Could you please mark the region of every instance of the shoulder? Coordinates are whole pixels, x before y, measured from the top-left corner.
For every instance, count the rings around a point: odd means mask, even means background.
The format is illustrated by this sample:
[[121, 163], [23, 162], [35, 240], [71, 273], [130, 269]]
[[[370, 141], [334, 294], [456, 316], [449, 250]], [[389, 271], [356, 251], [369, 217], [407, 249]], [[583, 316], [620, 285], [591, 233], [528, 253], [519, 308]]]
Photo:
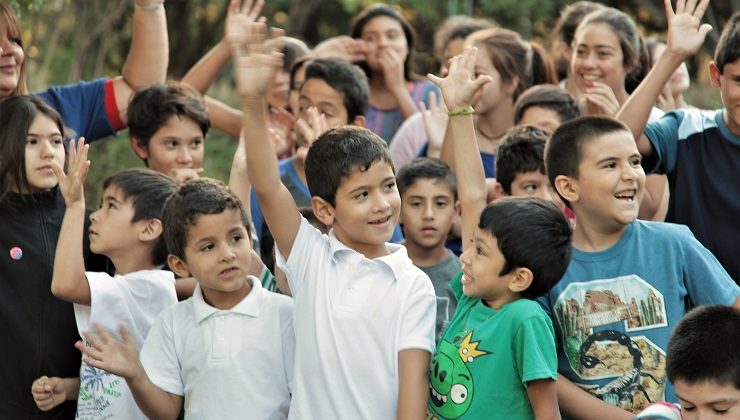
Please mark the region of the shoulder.
[[656, 222], [652, 221], [636, 220], [633, 224], [633, 229], [635, 230], [634, 241], [643, 242], [647, 241], [658, 242], [672, 241], [679, 242], [694, 239], [694, 235], [686, 225], [664, 222]]
[[532, 320], [541, 320], [549, 323], [550, 320], [541, 305], [534, 300], [523, 298], [517, 300], [508, 304], [509, 306], [510, 315], [514, 322], [521, 323]]

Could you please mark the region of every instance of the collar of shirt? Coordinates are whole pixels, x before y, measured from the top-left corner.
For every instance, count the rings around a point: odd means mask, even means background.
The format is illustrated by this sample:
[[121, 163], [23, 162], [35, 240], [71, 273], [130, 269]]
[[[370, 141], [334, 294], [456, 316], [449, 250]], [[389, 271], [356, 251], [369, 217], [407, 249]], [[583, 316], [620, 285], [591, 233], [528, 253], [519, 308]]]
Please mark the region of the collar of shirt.
[[360, 262], [373, 264], [383, 266], [391, 270], [394, 280], [396, 280], [401, 277], [411, 264], [411, 260], [408, 258], [406, 248], [402, 245], [391, 243], [385, 243], [390, 254], [373, 259], [368, 259], [356, 251], [348, 247], [336, 238], [332, 229], [328, 234], [330, 251], [334, 263], [338, 263], [346, 258], [350, 262], [355, 264]]
[[233, 308], [226, 310], [216, 308], [209, 305], [205, 302], [200, 285], [197, 286], [192, 296], [195, 319], [196, 323], [200, 323], [212, 315], [220, 313], [232, 313], [256, 318], [259, 316], [261, 303], [263, 296], [263, 291], [262, 286], [259, 280], [252, 276], [248, 276], [246, 280], [250, 282], [252, 289], [248, 295]]

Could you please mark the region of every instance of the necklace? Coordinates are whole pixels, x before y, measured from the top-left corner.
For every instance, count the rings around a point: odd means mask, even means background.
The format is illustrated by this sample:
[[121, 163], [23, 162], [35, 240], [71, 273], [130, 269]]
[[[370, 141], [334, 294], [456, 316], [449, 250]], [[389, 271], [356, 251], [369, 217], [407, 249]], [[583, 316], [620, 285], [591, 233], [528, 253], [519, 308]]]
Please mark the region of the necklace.
[[[490, 145], [491, 150], [481, 150], [489, 152], [496, 153], [500, 141], [504, 134], [499, 135], [495, 136], [490, 136], [486, 134], [480, 129], [479, 120], [476, 120], [475, 127], [476, 134]], [[488, 148], [481, 146], [481, 149]]]

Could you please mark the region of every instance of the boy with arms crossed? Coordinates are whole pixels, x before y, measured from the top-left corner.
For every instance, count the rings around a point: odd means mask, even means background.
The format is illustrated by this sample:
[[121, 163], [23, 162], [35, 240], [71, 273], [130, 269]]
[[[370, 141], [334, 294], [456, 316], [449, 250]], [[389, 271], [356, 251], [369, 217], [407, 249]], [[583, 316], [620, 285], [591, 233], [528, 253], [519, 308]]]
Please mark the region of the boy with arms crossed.
[[567, 122], [557, 129], [548, 143], [545, 156], [548, 176], [564, 203], [574, 210], [577, 222], [574, 232], [572, 260], [564, 277], [540, 302], [552, 318], [558, 337], [559, 372], [558, 387], [559, 402], [565, 413], [576, 418], [587, 418], [597, 411], [607, 418], [630, 418], [630, 413], [618, 409], [637, 412], [652, 402], [675, 399], [673, 388], [665, 379], [665, 350], [671, 329], [692, 305], [719, 304], [740, 306], [740, 290], [712, 254], [697, 241], [685, 226], [636, 220], [645, 183], [640, 154], [628, 128], [616, 120], [600, 117], [586, 117]]
[[435, 294], [429, 278], [410, 262], [404, 247], [386, 243], [391, 237], [400, 211], [400, 198], [396, 189], [394, 171], [386, 144], [382, 139], [363, 128], [346, 127], [331, 130], [319, 137], [309, 149], [305, 165], [313, 212], [321, 222], [332, 227], [329, 235], [322, 235], [301, 217], [292, 197], [279, 178], [276, 158], [271, 149], [267, 126], [265, 97], [267, 82], [280, 66], [281, 57], [265, 48], [263, 41], [266, 31], [264, 24], [252, 24], [241, 28], [232, 36], [238, 85], [243, 105], [244, 127], [249, 127], [247, 150], [249, 175], [278, 249], [287, 260], [280, 266], [286, 274], [295, 303], [296, 341], [296, 377], [290, 417], [298, 419], [338, 418], [389, 419], [422, 419], [428, 387], [427, 376], [430, 354], [434, 347]]
[[451, 286], [458, 300], [458, 307], [444, 334], [431, 364], [428, 418], [441, 419], [525, 418], [559, 419], [555, 382], [557, 369], [553, 327], [547, 316], [533, 299], [550, 289], [566, 269], [570, 254], [570, 229], [564, 215], [552, 204], [536, 198], [502, 199], [486, 207], [486, 189], [483, 167], [474, 134], [472, 99], [483, 85], [491, 80], [490, 76], [480, 76], [473, 81], [476, 48], [466, 48], [463, 54], [452, 59], [449, 75], [445, 78], [430, 77], [440, 88], [451, 117], [448, 128], [448, 139], [453, 139], [453, 151], [462, 213], [463, 273], [452, 279]]
[[176, 418], [184, 406], [185, 418], [237, 418], [246, 414], [255, 419], [286, 419], [290, 400], [294, 346], [292, 323], [293, 307], [290, 298], [263, 290], [258, 278], [248, 275], [252, 250], [247, 215], [238, 197], [218, 180], [200, 179], [183, 184], [167, 201], [163, 214], [165, 237], [170, 254], [167, 261], [175, 273], [183, 277], [192, 276], [199, 282], [193, 297], [168, 309], [155, 321], [139, 356], [132, 340], [125, 328], [120, 328], [122, 342], [94, 325], [95, 334], [83, 334], [92, 346], [76, 345], [84, 354], [83, 361], [125, 378], [139, 407], [149, 418]]
[[740, 160], [740, 48], [740, 13], [733, 14], [725, 27], [715, 50], [714, 59], [708, 67], [712, 86], [720, 90], [724, 108], [711, 112], [694, 109], [685, 109], [669, 112], [658, 121], [647, 123], [649, 111], [660, 95], [662, 88], [680, 65], [698, 51], [711, 27], [707, 24], [699, 25], [709, 0], [702, 0], [697, 6], [695, 1], [678, 0], [675, 15], [667, 0], [665, 4], [669, 24], [667, 48], [645, 78], [618, 113], [617, 118], [628, 126], [637, 142], [638, 148], [644, 158], [643, 165], [647, 171], [667, 174], [671, 193], [666, 221], [687, 225], [699, 241], [713, 253], [735, 281], [740, 283], [740, 223], [736, 220], [740, 210], [740, 188], [738, 164]]
[[[58, 298], [74, 303], [75, 316], [79, 332], [87, 331], [94, 322], [112, 332], [122, 323], [130, 331], [135, 348], [140, 348], [149, 331], [154, 319], [164, 310], [177, 302], [173, 273], [161, 269], [167, 254], [162, 233], [162, 211], [165, 201], [176, 188], [175, 181], [161, 174], [147, 169], [132, 169], [121, 171], [105, 180], [101, 207], [90, 215], [91, 224], [89, 230], [91, 252], [109, 257], [117, 274], [112, 277], [104, 272], [85, 272], [83, 260], [83, 239], [82, 235], [85, 213], [83, 185], [90, 163], [87, 159], [88, 147], [81, 138], [75, 148], [75, 141], [71, 142], [68, 175], [58, 166], [53, 167], [66, 203], [66, 209], [57, 245], [51, 291]], [[46, 411], [67, 400], [77, 399], [77, 418], [88, 419], [112, 417], [138, 419], [146, 418], [136, 405], [129, 389], [121, 378], [99, 370], [83, 361], [79, 378], [42, 377], [33, 382], [32, 393], [39, 408]]]
[[460, 271], [461, 265], [457, 256], [444, 246], [449, 232], [459, 215], [459, 204], [457, 200], [457, 187], [454, 174], [446, 163], [440, 159], [417, 158], [401, 167], [395, 177], [402, 203], [400, 220], [405, 238], [404, 244], [413, 263], [428, 275], [434, 287], [437, 298], [437, 314], [435, 334], [435, 342], [437, 342], [455, 310], [457, 301], [449, 285], [450, 279]]

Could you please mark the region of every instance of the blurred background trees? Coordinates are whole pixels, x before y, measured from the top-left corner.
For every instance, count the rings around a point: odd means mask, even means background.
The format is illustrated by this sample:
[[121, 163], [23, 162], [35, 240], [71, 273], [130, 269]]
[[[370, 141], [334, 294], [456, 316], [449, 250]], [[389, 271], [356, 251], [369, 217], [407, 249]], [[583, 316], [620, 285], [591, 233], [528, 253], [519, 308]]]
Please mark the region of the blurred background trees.
[[[33, 91], [54, 84], [64, 84], [106, 75], [111, 76], [119, 74], [129, 48], [133, 10], [133, 0], [10, 0], [22, 18], [30, 87]], [[550, 33], [560, 9], [575, 0], [390, 0], [386, 2], [398, 6], [417, 30], [417, 70], [421, 75], [439, 68], [432, 57], [433, 32], [446, 17], [456, 14], [463, 14], [493, 18], [502, 26], [518, 31], [523, 37], [536, 40], [546, 47], [550, 46]], [[169, 77], [176, 79], [181, 78], [196, 61], [221, 39], [228, 0], [166, 0], [170, 47]], [[299, 37], [312, 46], [329, 37], [348, 33], [352, 17], [361, 9], [375, 1], [363, 0], [267, 0], [264, 13], [270, 24], [286, 29], [288, 35]], [[704, 20], [714, 27], [705, 44], [705, 54], [696, 57], [689, 65], [693, 85], [688, 97], [691, 103], [700, 107], [719, 107], [718, 93], [707, 85], [706, 66], [724, 23], [734, 11], [740, 10], [740, 0], [713, 0]], [[125, 167], [142, 165], [130, 150], [125, 130], [114, 139], [95, 143], [91, 150], [92, 164], [88, 190], [91, 205], [97, 204], [101, 180], [107, 175]], [[663, 36], [666, 26], [662, 0], [599, 0], [604, 4], [621, 9], [635, 18], [646, 36]], [[236, 141], [214, 130], [209, 134], [206, 147], [205, 175], [226, 180]], [[228, 67], [208, 94], [235, 106], [239, 104], [234, 94], [232, 73]]]

